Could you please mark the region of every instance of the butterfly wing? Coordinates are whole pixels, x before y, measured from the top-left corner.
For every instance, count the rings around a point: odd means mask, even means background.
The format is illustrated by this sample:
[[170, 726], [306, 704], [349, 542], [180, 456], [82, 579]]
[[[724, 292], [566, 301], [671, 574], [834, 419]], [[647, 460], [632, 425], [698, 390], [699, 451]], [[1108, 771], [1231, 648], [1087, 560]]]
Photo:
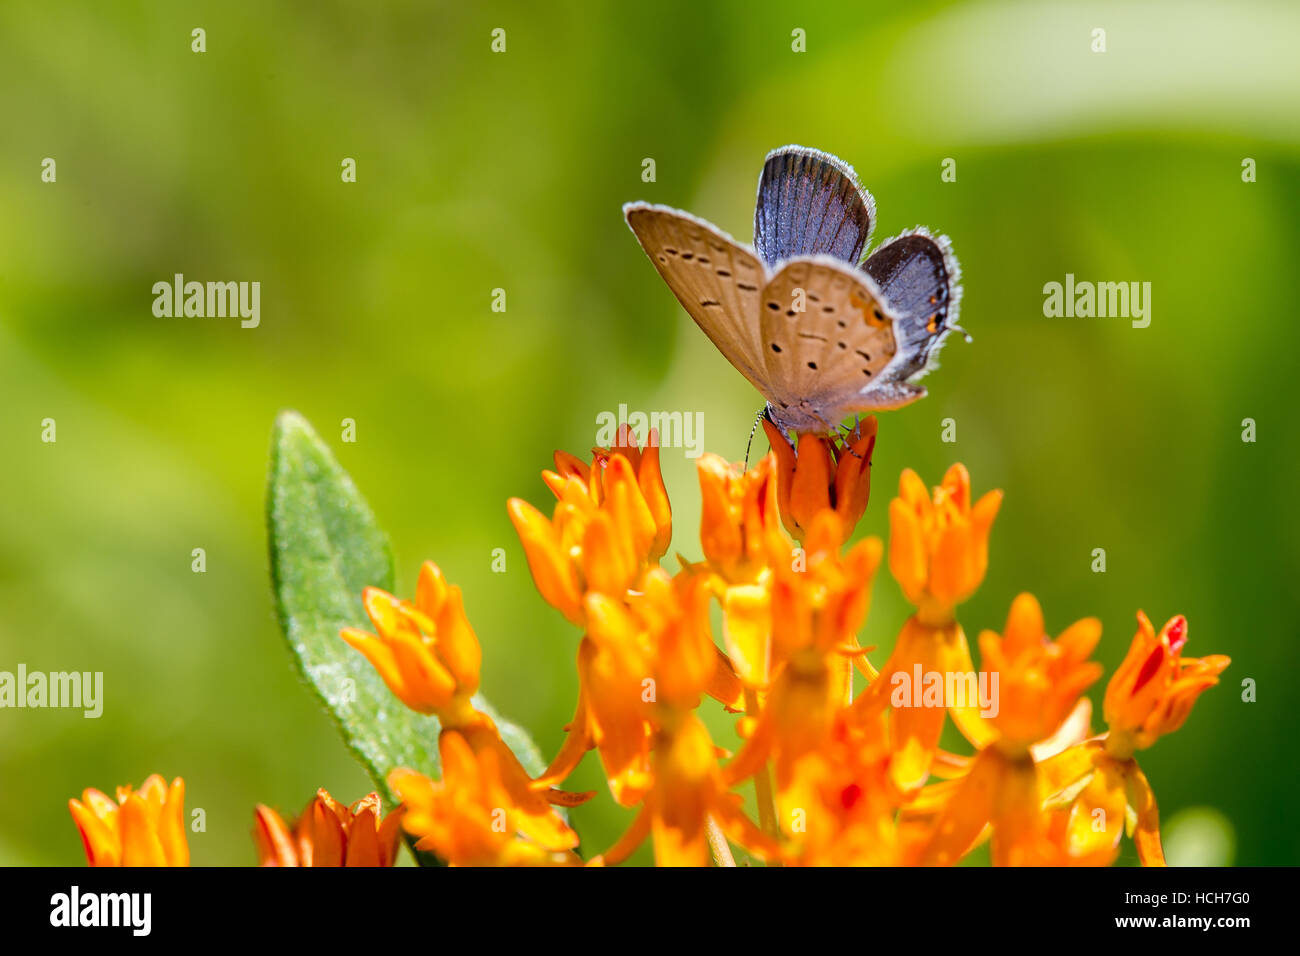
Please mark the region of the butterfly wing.
[[768, 154], [760, 177], [755, 214], [755, 250], [769, 267], [776, 268], [780, 263], [798, 256], [830, 255], [853, 266], [857, 265], [874, 223], [875, 215], [874, 199], [860, 186], [853, 168], [827, 153], [798, 146], [785, 146]]
[[758, 333], [757, 316], [762, 289], [767, 280], [765, 267], [753, 253], [710, 224], [678, 209], [643, 203], [631, 203], [624, 206], [625, 219], [653, 264], [688, 314], [722, 353], [765, 397], [770, 397], [767, 373]]
[[896, 355], [895, 319], [871, 277], [830, 256], [796, 258], [782, 267], [764, 286], [759, 324], [772, 393], [768, 394], [776, 419], [798, 431], [831, 429], [848, 414], [902, 404], [897, 388], [873, 388]]
[[957, 326], [961, 294], [959, 265], [946, 236], [932, 236], [922, 228], [899, 236], [884, 243], [862, 263], [862, 270], [875, 281], [898, 320], [899, 361], [889, 372], [889, 378], [902, 382], [918, 378], [937, 366], [937, 354], [950, 330]]
[[768, 155], [760, 178], [755, 217], [755, 250], [745, 247], [714, 226], [680, 210], [641, 202], [623, 207], [629, 226], [677, 299], [720, 351], [767, 399], [777, 423], [796, 431], [828, 430], [849, 414], [904, 405], [926, 394], [914, 381], [936, 366], [938, 350], [957, 320], [960, 270], [947, 239], [919, 229], [886, 242], [858, 268], [857, 262], [875, 220], [874, 202], [846, 163], [819, 151], [789, 145]]

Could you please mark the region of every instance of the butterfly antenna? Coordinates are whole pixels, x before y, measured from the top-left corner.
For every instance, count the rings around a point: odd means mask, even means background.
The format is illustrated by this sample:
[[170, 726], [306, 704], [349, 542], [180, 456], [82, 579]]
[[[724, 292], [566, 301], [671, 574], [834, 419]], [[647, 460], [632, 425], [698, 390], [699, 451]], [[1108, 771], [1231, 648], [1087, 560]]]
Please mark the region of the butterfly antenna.
[[766, 405], [760, 409], [754, 420], [747, 445], [744, 463], [744, 470], [748, 470], [748, 462], [753, 440], [759, 424], [766, 412]]

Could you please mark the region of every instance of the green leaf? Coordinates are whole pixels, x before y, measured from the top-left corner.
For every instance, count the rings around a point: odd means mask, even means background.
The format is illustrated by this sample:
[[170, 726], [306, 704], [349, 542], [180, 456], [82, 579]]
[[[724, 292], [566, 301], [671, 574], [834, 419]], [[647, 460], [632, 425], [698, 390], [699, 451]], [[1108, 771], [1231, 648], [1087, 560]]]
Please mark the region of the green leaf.
[[[387, 785], [387, 774], [396, 767], [406, 766], [436, 777], [440, 769], [437, 748], [439, 721], [408, 709], [393, 695], [367, 660], [340, 638], [340, 629], [350, 626], [372, 629], [359, 596], [367, 585], [394, 591], [394, 563], [388, 541], [354, 483], [301, 415], [289, 410], [278, 415], [273, 432], [267, 506], [271, 572], [280, 626], [302, 674], [332, 715], [347, 745], [366, 768], [389, 805], [397, 803]], [[503, 739], [530, 772], [538, 776], [546, 766], [534, 744], [521, 728], [499, 718], [481, 697], [474, 703], [496, 720]]]

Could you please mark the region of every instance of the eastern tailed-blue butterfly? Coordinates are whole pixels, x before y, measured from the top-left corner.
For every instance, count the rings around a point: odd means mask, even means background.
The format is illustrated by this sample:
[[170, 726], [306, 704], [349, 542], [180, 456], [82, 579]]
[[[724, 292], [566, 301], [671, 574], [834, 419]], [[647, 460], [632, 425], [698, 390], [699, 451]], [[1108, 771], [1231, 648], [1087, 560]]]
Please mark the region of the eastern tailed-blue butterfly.
[[960, 271], [948, 239], [918, 228], [885, 242], [864, 261], [859, 262], [875, 221], [874, 199], [859, 184], [853, 168], [826, 152], [788, 145], [768, 154], [759, 182], [752, 249], [714, 226], [681, 210], [639, 202], [624, 205], [625, 218], [646, 253], [681, 304], [732, 365], [767, 399], [766, 414], [786, 433], [831, 431], [848, 415], [903, 406], [927, 394], [915, 381], [937, 365], [936, 356], [949, 331], [957, 327]]

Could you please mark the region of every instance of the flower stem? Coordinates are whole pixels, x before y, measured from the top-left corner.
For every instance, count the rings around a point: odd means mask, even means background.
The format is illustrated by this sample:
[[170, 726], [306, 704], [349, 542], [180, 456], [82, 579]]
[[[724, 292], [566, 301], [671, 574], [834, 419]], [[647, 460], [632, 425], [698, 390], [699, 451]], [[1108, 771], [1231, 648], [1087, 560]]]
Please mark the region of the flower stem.
[[717, 866], [722, 867], [737, 867], [726, 837], [722, 832], [715, 820], [710, 815], [706, 822], [706, 830], [711, 850]]
[[[778, 840], [780, 836], [777, 824], [776, 808], [770, 766], [765, 762], [763, 766], [754, 776], [759, 820], [761, 830], [774, 840]], [[744, 701], [746, 712], [749, 716], [757, 718], [759, 710], [757, 692], [747, 687], [744, 691]], [[780, 865], [778, 862], [769, 865]]]

